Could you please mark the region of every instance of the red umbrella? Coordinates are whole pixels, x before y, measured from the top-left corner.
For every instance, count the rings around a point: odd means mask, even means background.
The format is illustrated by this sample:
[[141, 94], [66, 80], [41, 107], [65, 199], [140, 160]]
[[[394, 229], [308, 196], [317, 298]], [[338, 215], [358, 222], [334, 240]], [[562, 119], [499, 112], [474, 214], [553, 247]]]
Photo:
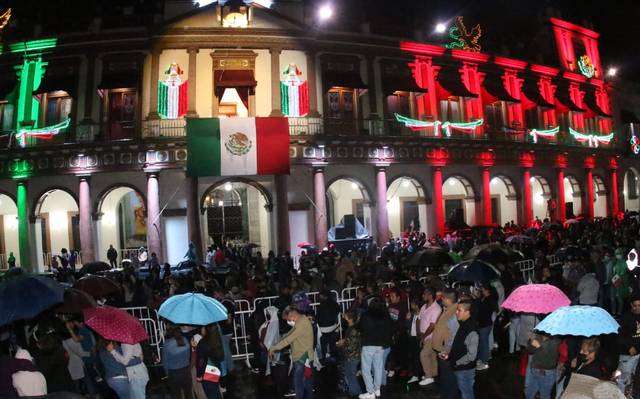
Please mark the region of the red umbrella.
[[112, 280], [106, 277], [91, 275], [87, 275], [77, 281], [74, 287], [91, 295], [96, 298], [100, 298], [109, 296], [120, 292], [119, 286]]
[[53, 309], [57, 312], [62, 313], [83, 313], [83, 310], [89, 308], [95, 308], [97, 305], [95, 299], [85, 292], [74, 288], [67, 288], [64, 293], [64, 303]]
[[84, 312], [85, 323], [97, 333], [106, 339], [128, 344], [132, 345], [148, 339], [148, 334], [139, 320], [125, 311], [117, 308], [105, 306], [106, 307], [100, 307], [85, 309]]
[[306, 241], [304, 241], [297, 244], [298, 249], [299, 248], [303, 248], [312, 246], [314, 245]]

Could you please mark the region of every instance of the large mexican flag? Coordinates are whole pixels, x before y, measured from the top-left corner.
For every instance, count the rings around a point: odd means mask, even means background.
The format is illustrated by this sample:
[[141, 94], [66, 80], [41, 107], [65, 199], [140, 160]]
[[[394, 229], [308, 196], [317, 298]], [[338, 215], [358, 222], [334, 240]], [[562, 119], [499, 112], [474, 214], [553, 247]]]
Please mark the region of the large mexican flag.
[[187, 176], [226, 176], [251, 175], [289, 174], [289, 130], [287, 118], [279, 117], [266, 117], [244, 118], [235, 117], [231, 118], [187, 118], [187, 147], [188, 151]]

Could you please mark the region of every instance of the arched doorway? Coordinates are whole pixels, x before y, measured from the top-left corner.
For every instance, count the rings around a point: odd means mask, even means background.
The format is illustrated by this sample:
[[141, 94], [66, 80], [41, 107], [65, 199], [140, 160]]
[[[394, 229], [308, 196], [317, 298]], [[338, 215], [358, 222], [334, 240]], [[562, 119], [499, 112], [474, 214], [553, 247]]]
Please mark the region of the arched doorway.
[[517, 221], [517, 197], [514, 184], [508, 177], [501, 175], [497, 175], [491, 179], [490, 187], [492, 206], [492, 222], [504, 226], [505, 224], [513, 221], [515, 224]]
[[36, 235], [35, 239], [37, 255], [39, 266], [50, 266], [53, 256], [61, 256], [64, 249], [69, 254], [80, 251], [79, 218], [77, 201], [70, 193], [62, 189], [50, 189], [39, 196], [34, 212], [36, 219], [35, 227]]
[[599, 176], [593, 174], [593, 181], [594, 203], [594, 217], [598, 217], [603, 218], [607, 216], [607, 192], [605, 184], [603, 179]]
[[[343, 218], [347, 215], [353, 215], [365, 228], [370, 236], [372, 233], [372, 228], [370, 198], [368, 192], [358, 180], [347, 177], [336, 179], [331, 183], [326, 191], [327, 203], [327, 221], [329, 228], [335, 227], [343, 222]], [[335, 239], [346, 238], [351, 238], [356, 235], [348, 227], [344, 237], [341, 232], [336, 232]]]
[[99, 221], [98, 232], [98, 239], [99, 245], [98, 256], [99, 260], [107, 261], [106, 253], [111, 244], [118, 252], [118, 261], [137, 256], [139, 248], [147, 246], [147, 218], [145, 200], [141, 193], [132, 187], [121, 185], [109, 188], [102, 195], [97, 210], [101, 216]]
[[452, 229], [457, 229], [463, 226], [462, 221], [468, 225], [472, 226], [476, 223], [475, 212], [475, 192], [469, 180], [462, 176], [452, 176], [445, 180], [442, 188], [444, 205], [444, 214], [447, 225]]
[[18, 266], [20, 266], [19, 253], [18, 230], [17, 207], [12, 198], [5, 194], [0, 194], [0, 269], [6, 269], [8, 266], [7, 259], [12, 252], [16, 260]]
[[401, 176], [392, 181], [387, 190], [387, 208], [389, 224], [389, 229], [393, 237], [401, 237], [402, 232], [410, 230], [427, 231], [426, 205], [424, 191], [421, 184], [415, 179], [411, 177]]
[[257, 183], [233, 180], [221, 182], [209, 188], [205, 194], [202, 204], [205, 218], [205, 228], [208, 245], [231, 241], [237, 245], [242, 245], [250, 243], [257, 245], [260, 251], [266, 254], [272, 247], [271, 215], [269, 211], [271, 207], [271, 200], [266, 189]]
[[547, 180], [543, 177], [538, 175], [530, 178], [532, 201], [533, 220], [537, 219], [543, 220], [549, 216], [548, 213], [547, 201], [551, 198], [551, 194], [550, 187]]
[[571, 175], [564, 176], [565, 203], [566, 213], [566, 219], [570, 219], [574, 218], [582, 213], [582, 194], [580, 186], [577, 178]]
[[626, 172], [624, 176], [623, 190], [624, 198], [624, 204], [625, 210], [634, 211], [640, 210], [640, 197], [639, 182], [640, 174], [635, 168], [631, 167]]

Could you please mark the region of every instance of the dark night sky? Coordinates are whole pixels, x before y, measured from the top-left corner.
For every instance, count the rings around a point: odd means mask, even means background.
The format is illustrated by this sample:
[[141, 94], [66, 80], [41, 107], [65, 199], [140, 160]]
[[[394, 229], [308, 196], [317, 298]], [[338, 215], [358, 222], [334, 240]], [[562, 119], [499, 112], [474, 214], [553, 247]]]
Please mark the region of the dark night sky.
[[[530, 61], [557, 64], [554, 45], [548, 22], [548, 16], [553, 15], [581, 25], [588, 21], [587, 26], [600, 33], [600, 50], [604, 68], [614, 64], [624, 78], [640, 81], [640, 0], [630, 1], [558, 0], [274, 0], [279, 1], [303, 1], [312, 6], [332, 1], [336, 10], [336, 19], [333, 23], [337, 29], [358, 30], [364, 20], [370, 20], [373, 33], [410, 37], [417, 28], [431, 33], [436, 22], [450, 20], [459, 15], [463, 15], [468, 26], [479, 22], [484, 30], [481, 42], [484, 52], [501, 54]], [[135, 25], [149, 24], [153, 20], [152, 13], [162, 13], [164, 0], [0, 0], [1, 9], [10, 6], [14, 7], [15, 25], [6, 30], [5, 39], [9, 40], [20, 30], [29, 31], [35, 21], [42, 21], [44, 27], [43, 34], [51, 34], [63, 28], [78, 30], [84, 30], [93, 16], [100, 15], [116, 24], [123, 24], [122, 8], [126, 5], [135, 7]], [[429, 34], [424, 39], [428, 41], [443, 42], [444, 38]], [[547, 54], [540, 60], [541, 53]]]

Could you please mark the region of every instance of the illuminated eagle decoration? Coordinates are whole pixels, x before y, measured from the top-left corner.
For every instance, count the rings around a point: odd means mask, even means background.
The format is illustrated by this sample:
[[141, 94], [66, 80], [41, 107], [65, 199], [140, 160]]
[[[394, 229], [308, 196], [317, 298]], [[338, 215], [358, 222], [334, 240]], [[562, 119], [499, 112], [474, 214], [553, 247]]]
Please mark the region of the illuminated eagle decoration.
[[450, 28], [449, 35], [453, 41], [445, 46], [446, 48], [453, 49], [461, 49], [474, 52], [481, 52], [481, 47], [478, 43], [479, 38], [481, 37], [482, 31], [480, 25], [476, 24], [469, 33], [464, 23], [462, 16], [458, 16], [455, 21], [455, 25]]

